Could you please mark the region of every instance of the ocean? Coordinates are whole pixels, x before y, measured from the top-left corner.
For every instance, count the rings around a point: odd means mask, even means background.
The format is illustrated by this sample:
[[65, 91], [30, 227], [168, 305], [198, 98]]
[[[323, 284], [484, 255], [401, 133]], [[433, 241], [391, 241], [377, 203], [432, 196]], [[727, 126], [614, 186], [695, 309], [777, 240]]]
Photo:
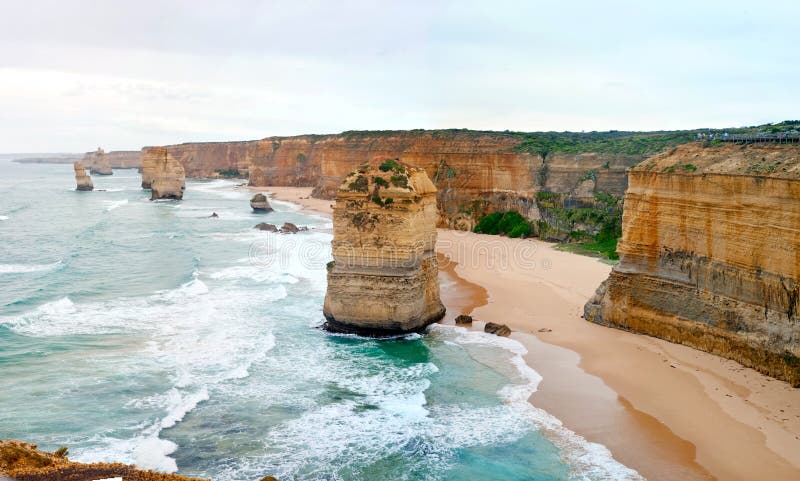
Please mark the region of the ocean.
[[[16, 164], [0, 157], [0, 438], [22, 439], [50, 451], [66, 445], [74, 462], [119, 461], [150, 469], [221, 480], [254, 480], [270, 474], [282, 480], [642, 480], [636, 472], [616, 462], [605, 447], [590, 443], [564, 428], [557, 419], [526, 401], [542, 378], [523, 362], [524, 347], [515, 341], [451, 326], [433, 325], [427, 333], [383, 341], [331, 334], [320, 329], [331, 238], [329, 219], [305, 213], [293, 204], [273, 201], [274, 213], [252, 214], [247, 200], [253, 193], [228, 180], [189, 180], [183, 201], [150, 201], [135, 170], [116, 170], [113, 176], [93, 176], [95, 192], [76, 192], [71, 165]], [[279, 225], [288, 221], [310, 229], [292, 236], [263, 232], [252, 228], [263, 221]]]

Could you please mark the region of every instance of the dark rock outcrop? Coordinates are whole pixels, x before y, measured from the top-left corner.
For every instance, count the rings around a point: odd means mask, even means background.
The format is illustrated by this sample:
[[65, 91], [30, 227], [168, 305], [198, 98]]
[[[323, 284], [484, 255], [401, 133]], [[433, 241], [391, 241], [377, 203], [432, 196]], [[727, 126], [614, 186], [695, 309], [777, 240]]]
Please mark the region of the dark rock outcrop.
[[455, 322], [458, 324], [470, 324], [474, 321], [473, 320], [472, 316], [461, 314], [463, 315], [460, 315], [455, 318]]
[[289, 233], [294, 234], [300, 231], [301, 229], [296, 226], [295, 224], [286, 222], [288, 223], [284, 223], [280, 230], [281, 233]]
[[264, 231], [273, 232], [278, 232], [278, 227], [272, 224], [263, 222], [254, 226], [254, 228]]
[[252, 197], [250, 201], [250, 205], [253, 211], [259, 213], [265, 213], [272, 212], [273, 210], [270, 205], [266, 196], [262, 193], [257, 193]]
[[507, 325], [495, 323], [491, 322], [487, 322], [484, 327], [484, 332], [495, 335], [500, 336], [508, 336], [511, 334], [511, 330]]

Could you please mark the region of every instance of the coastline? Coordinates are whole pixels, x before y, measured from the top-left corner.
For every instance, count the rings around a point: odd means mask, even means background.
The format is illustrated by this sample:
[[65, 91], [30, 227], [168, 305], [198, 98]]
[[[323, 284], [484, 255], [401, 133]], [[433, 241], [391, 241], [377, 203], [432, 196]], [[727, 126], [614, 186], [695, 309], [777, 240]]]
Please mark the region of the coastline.
[[[651, 480], [794, 480], [800, 478], [800, 390], [719, 357], [665, 341], [592, 324], [581, 319], [583, 305], [612, 268], [599, 260], [554, 249], [553, 245], [536, 240], [521, 240], [440, 229], [437, 250], [442, 256], [441, 275], [450, 281], [443, 286], [442, 298], [449, 311], [443, 322], [449, 324], [456, 315], [469, 312], [479, 320], [505, 323], [515, 331], [511, 337], [527, 347], [526, 362], [544, 378], [529, 401], [561, 420], [565, 426], [588, 440], [605, 445], [617, 460]], [[272, 193], [276, 199], [295, 203], [317, 214], [330, 216], [330, 201], [310, 198], [311, 188], [261, 187], [252, 189]]]

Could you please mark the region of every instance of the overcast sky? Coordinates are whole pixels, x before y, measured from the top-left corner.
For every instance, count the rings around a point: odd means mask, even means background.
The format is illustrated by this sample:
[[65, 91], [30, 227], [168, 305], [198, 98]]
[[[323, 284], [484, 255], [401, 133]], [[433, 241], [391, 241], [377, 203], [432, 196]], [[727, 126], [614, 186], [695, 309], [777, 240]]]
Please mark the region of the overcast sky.
[[106, 150], [137, 149], [141, 146], [196, 141], [249, 139], [306, 133], [332, 133], [353, 129], [463, 128], [501, 130], [641, 130], [737, 126], [800, 118], [800, 1], [576, 1], [298, 1], [154, 1], [0, 0], [0, 152], [87, 151], [101, 144]]

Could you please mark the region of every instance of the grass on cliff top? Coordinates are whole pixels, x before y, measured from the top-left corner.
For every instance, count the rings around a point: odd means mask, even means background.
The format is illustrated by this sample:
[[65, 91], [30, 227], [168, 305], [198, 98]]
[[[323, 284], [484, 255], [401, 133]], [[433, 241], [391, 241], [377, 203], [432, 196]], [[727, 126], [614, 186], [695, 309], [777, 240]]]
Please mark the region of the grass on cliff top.
[[794, 132], [800, 131], [800, 120], [788, 120], [777, 123], [735, 128], [713, 129], [701, 129], [670, 131], [628, 131], [554, 132], [479, 131], [464, 129], [446, 129], [432, 130], [418, 129], [403, 131], [347, 131], [340, 134], [348, 138], [428, 135], [434, 138], [454, 138], [472, 135], [489, 136], [500, 138], [510, 138], [519, 142], [514, 150], [546, 157], [553, 153], [575, 154], [592, 152], [610, 154], [650, 156], [665, 149], [695, 140], [698, 134], [720, 134], [726, 132], [732, 134], [744, 134]]

